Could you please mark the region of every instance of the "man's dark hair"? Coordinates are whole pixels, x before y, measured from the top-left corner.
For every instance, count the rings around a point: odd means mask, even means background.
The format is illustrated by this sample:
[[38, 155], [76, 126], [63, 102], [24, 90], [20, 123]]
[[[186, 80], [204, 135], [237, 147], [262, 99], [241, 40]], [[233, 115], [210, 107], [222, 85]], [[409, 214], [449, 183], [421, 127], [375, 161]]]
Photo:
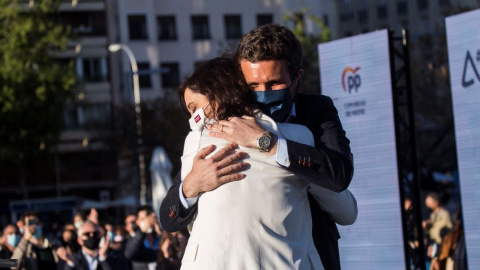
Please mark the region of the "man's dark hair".
[[236, 59], [239, 64], [242, 59], [254, 63], [267, 60], [285, 60], [292, 80], [294, 79], [299, 69], [302, 69], [302, 47], [300, 42], [292, 31], [283, 26], [275, 24], [266, 24], [255, 28], [249, 32], [241, 39], [236, 52]]
[[190, 115], [184, 98], [185, 90], [188, 88], [194, 92], [206, 96], [215, 115], [217, 120], [226, 120], [230, 117], [236, 116], [240, 117], [244, 115], [253, 116], [256, 105], [255, 95], [245, 82], [231, 53], [223, 55], [209, 60], [201, 64], [190, 77], [187, 78], [181, 85], [179, 89], [179, 98], [181, 106], [186, 113]]
[[34, 210], [28, 210], [24, 212], [21, 217], [21, 219], [26, 225], [26, 218], [29, 217], [33, 217], [31, 216], [38, 218], [36, 219], [40, 220], [39, 212]]
[[149, 205], [142, 205], [138, 207], [136, 213], [136, 214], [138, 218], [138, 214], [142, 211], [146, 211], [146, 214], [149, 215], [154, 212], [152, 207]]

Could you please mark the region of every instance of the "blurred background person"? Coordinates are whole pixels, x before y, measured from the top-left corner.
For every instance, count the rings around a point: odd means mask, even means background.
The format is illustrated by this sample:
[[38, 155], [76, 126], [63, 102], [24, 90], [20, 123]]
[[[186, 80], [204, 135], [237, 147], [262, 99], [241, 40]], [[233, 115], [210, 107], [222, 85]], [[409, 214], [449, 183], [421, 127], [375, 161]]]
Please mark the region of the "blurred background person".
[[103, 245], [99, 245], [102, 238], [99, 226], [89, 220], [83, 223], [78, 233], [79, 235], [78, 242], [82, 249], [67, 257], [67, 263], [64, 270], [100, 270], [98, 269], [107, 270], [127, 270], [127, 263], [121, 258], [109, 251], [109, 239], [107, 236]]
[[50, 242], [43, 235], [42, 228], [42, 224], [36, 211], [26, 211], [22, 217], [24, 224], [24, 234], [20, 241], [13, 251], [12, 259], [18, 259], [18, 269], [37, 270], [56, 269], [57, 267], [58, 258]]
[[436, 193], [433, 192], [428, 194], [425, 200], [425, 204], [431, 211], [430, 218], [422, 222], [422, 226], [424, 229], [428, 238], [427, 241], [427, 246], [428, 256], [431, 260], [431, 264], [430, 269], [439, 269], [439, 263], [438, 259], [441, 247], [442, 242], [442, 238], [446, 233], [449, 230], [453, 227], [451, 219], [449, 212], [440, 206], [440, 196]]
[[59, 258], [59, 263], [58, 269], [64, 269], [67, 260], [72, 257], [74, 253], [78, 252], [80, 250], [80, 246], [77, 240], [78, 236], [77, 235], [77, 231], [73, 224], [66, 224], [62, 230], [61, 235], [61, 240], [60, 238], [61, 245], [56, 249], [56, 253]]
[[130, 214], [126, 216], [125, 221], [125, 227], [126, 235], [127, 240], [135, 236], [136, 224], [136, 215]]
[[13, 253], [14, 248], [16, 247], [19, 242], [21, 238], [21, 236], [16, 226], [12, 224], [8, 224], [3, 230], [3, 234], [0, 238], [0, 259], [10, 259]]
[[145, 205], [139, 207], [137, 211], [136, 224], [137, 228], [135, 232], [135, 236], [128, 240], [127, 240], [124, 253], [126, 258], [131, 261], [132, 267], [133, 270], [145, 270], [156, 269], [158, 253], [161, 233], [157, 218], [151, 206]]
[[16, 225], [21, 235], [25, 234], [24, 233], [24, 223], [21, 217], [18, 221], [17, 219]]
[[463, 212], [459, 211], [456, 218], [455, 222], [455, 226], [453, 230], [452, 230], [444, 236], [441, 251], [439, 256], [440, 268], [442, 270], [462, 270], [467, 269], [466, 253], [465, 246], [465, 242], [463, 226], [463, 221], [462, 213]]
[[98, 215], [98, 213], [96, 209], [92, 207], [87, 215], [87, 219], [85, 220], [88, 220], [94, 223], [95, 224], [99, 224]]
[[157, 265], [156, 270], [175, 270], [180, 269], [181, 265], [181, 258], [178, 257], [178, 251], [179, 253], [177, 242], [178, 244], [178, 239], [176, 239], [176, 233], [170, 234], [163, 230], [159, 246], [160, 244], [160, 248], [158, 252], [158, 261]]
[[74, 215], [73, 219], [74, 225], [77, 231], [78, 230], [79, 230], [83, 223], [86, 219], [86, 217], [83, 213], [79, 212], [78, 212]]

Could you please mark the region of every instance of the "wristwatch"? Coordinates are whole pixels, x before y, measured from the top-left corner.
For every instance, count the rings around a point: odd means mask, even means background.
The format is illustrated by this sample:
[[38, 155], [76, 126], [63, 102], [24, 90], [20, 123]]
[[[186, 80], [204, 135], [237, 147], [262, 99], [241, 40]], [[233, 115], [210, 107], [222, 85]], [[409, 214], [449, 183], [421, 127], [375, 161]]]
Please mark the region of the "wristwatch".
[[258, 138], [257, 139], [257, 144], [256, 148], [260, 150], [261, 151], [269, 151], [269, 149], [272, 143], [272, 134], [268, 131], [267, 131]]

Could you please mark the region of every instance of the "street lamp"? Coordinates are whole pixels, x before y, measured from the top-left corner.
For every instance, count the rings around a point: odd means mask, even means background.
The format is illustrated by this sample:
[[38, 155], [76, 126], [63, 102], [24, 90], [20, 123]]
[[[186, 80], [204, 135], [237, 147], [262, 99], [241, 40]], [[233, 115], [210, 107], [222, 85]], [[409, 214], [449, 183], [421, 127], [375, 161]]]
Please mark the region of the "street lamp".
[[140, 201], [142, 205], [146, 204], [146, 184], [145, 161], [143, 151], [143, 136], [141, 114], [141, 106], [139, 79], [138, 72], [138, 68], [137, 63], [132, 51], [127, 45], [123, 44], [112, 44], [107, 48], [111, 52], [117, 52], [122, 49], [127, 55], [130, 62], [133, 75], [133, 84], [135, 107], [136, 119], [136, 123], [137, 139], [139, 171], [140, 193]]

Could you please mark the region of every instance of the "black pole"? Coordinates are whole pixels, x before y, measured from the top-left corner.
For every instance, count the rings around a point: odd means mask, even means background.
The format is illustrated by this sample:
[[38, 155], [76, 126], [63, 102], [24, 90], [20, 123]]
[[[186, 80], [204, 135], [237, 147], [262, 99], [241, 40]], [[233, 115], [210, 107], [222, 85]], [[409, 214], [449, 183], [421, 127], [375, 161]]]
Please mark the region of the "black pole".
[[[417, 237], [419, 245], [416, 253], [418, 258], [416, 265], [414, 265], [415, 269], [426, 270], [425, 255], [425, 249], [423, 241], [423, 234], [421, 214], [420, 189], [419, 181], [420, 177], [418, 162], [415, 131], [415, 121], [413, 99], [411, 89], [410, 66], [407, 33], [404, 29], [400, 38], [393, 38], [393, 31], [389, 31], [390, 60], [394, 115], [395, 119], [395, 133], [396, 135], [399, 189], [401, 204], [402, 227], [403, 229], [405, 261], [407, 269], [410, 269], [410, 265], [413, 261], [413, 252], [411, 253], [409, 249], [409, 229], [407, 225], [407, 214], [403, 204], [406, 199], [403, 179], [407, 179], [409, 170], [413, 173], [413, 177], [412, 182], [413, 186], [412, 191], [413, 195], [412, 202], [415, 207], [414, 210], [415, 226], [418, 232]], [[405, 94], [406, 100], [408, 120], [408, 126], [404, 118], [402, 120], [402, 112], [400, 108], [403, 104], [400, 100], [400, 94]], [[403, 70], [396, 70], [396, 62], [395, 55], [403, 60]], [[400, 53], [396, 50], [394, 41], [401, 41], [402, 53]], [[407, 127], [408, 141], [402, 140], [405, 133], [403, 125]], [[400, 87], [397, 82], [404, 76], [404, 86]], [[408, 150], [408, 145], [410, 148], [410, 156], [406, 155]], [[409, 159], [411, 166], [407, 166], [407, 159]], [[403, 88], [404, 92], [400, 92]]]
[[421, 209], [422, 203], [420, 191], [421, 189], [421, 176], [420, 172], [417, 147], [416, 124], [414, 110], [413, 94], [411, 84], [410, 60], [409, 56], [408, 37], [406, 30], [402, 30], [402, 46], [406, 70], [405, 74], [407, 98], [408, 103], [409, 129], [411, 148], [412, 171], [414, 174], [412, 181], [413, 187], [412, 191], [413, 195], [413, 200], [415, 220], [419, 244], [419, 261], [422, 270], [426, 268], [426, 251], [424, 243], [424, 236], [422, 224], [422, 213]]

